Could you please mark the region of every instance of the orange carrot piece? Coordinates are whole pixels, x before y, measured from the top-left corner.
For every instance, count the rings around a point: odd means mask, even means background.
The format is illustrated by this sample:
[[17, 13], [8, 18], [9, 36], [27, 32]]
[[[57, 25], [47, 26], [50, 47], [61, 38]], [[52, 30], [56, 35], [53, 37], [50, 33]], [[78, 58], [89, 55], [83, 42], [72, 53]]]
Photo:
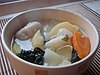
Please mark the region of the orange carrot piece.
[[79, 58], [81, 58], [81, 59], [88, 55], [90, 51], [90, 41], [88, 37], [83, 35], [79, 32], [74, 32], [72, 43], [74, 48], [78, 54]]
[[71, 44], [73, 47], [73, 35], [70, 39]]

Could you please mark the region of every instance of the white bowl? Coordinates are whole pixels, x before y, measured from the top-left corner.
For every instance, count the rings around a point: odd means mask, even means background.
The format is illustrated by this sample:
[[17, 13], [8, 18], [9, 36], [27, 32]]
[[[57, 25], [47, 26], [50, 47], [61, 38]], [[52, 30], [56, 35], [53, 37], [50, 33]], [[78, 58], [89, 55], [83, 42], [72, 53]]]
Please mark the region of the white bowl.
[[[85, 72], [85, 71], [93, 59], [94, 56], [96, 51], [97, 45], [98, 47], [99, 37], [97, 31], [93, 25], [93, 24], [83, 17], [81, 16], [76, 15], [73, 13], [67, 11], [55, 9], [36, 9], [38, 10], [33, 10], [25, 12], [10, 20], [5, 26], [2, 32], [2, 41], [4, 48], [4, 50], [12, 66], [18, 73], [18, 74], [23, 75], [79, 75]], [[12, 38], [17, 31], [21, 28], [25, 26], [28, 22], [32, 21], [36, 20], [34, 21], [39, 21], [41, 23], [47, 23], [48, 20], [48, 23], [50, 19], [53, 20], [63, 21], [67, 21], [71, 23], [73, 23], [80, 27], [80, 29], [82, 29], [89, 38], [91, 43], [91, 50], [90, 52], [86, 57], [79, 61], [67, 66], [68, 65], [64, 66], [44, 66], [33, 64], [23, 60], [15, 55], [13, 53], [11, 50], [11, 42]]]

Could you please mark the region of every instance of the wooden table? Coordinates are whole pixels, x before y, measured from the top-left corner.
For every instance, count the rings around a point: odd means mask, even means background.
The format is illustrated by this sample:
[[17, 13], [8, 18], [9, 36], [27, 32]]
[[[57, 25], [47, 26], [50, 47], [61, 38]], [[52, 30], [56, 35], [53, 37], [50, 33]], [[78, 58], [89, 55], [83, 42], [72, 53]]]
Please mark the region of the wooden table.
[[[96, 28], [98, 32], [99, 36], [100, 36], [100, 1], [82, 1], [80, 2], [68, 3], [56, 5], [54, 6], [50, 6], [48, 7], [54, 8], [66, 10], [72, 12], [83, 16], [90, 20]], [[17, 75], [16, 71], [12, 68], [7, 58], [6, 57], [4, 52], [3, 49], [1, 42], [0, 41], [0, 75]], [[94, 59], [91, 63], [87, 70], [84, 74], [85, 75], [100, 75], [100, 44], [99, 42], [99, 46], [98, 46], [96, 54]], [[0, 16], [0, 35], [2, 32], [2, 30], [7, 21], [11, 20], [10, 19], [16, 15], [20, 14], [17, 12], [17, 14], [14, 13], [12, 16], [12, 14], [4, 16]], [[24, 9], [23, 10], [24, 12]], [[0, 40], [1, 41], [1, 38]]]

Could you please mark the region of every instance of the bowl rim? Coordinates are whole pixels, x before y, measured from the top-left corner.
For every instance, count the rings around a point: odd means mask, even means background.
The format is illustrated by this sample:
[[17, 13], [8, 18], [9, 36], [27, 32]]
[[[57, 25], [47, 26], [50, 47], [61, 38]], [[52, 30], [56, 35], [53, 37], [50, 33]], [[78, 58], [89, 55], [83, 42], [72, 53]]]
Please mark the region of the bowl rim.
[[[58, 68], [56, 69], [61, 68], [70, 67], [75, 66], [83, 62], [92, 56], [97, 50], [96, 50], [98, 46], [99, 44], [99, 36], [97, 31], [93, 24], [86, 18], [82, 16], [75, 13], [73, 13], [69, 11], [63, 10], [65, 9], [51, 8], [39, 8], [37, 9], [33, 9], [22, 12], [11, 19], [6, 23], [2, 31], [1, 38], [2, 43], [7, 52], [8, 53], [12, 56], [15, 58], [13, 59], [15, 59], [27, 65], [28, 65], [40, 68], [49, 69], [55, 69]], [[32, 63], [31, 63], [20, 58], [13, 53], [7, 46], [4, 38], [5, 34], [4, 35], [5, 31], [5, 30], [7, 26], [9, 23], [10, 22], [14, 19], [15, 19], [20, 16], [29, 12], [40, 11], [42, 10], [54, 10], [61, 11], [65, 12], [70, 13], [83, 19], [89, 23], [93, 28], [97, 36], [97, 42], [95, 48], [94, 46], [95, 51], [94, 49], [93, 52], [90, 53], [84, 58], [83, 59], [72, 64], [60, 66], [47, 66], [39, 65]]]

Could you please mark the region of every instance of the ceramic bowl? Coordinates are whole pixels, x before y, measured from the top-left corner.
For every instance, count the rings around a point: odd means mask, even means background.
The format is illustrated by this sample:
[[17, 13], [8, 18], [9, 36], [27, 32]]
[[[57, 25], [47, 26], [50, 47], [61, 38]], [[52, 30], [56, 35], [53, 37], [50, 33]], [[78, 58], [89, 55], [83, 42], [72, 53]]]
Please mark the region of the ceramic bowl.
[[[84, 73], [88, 67], [89, 65], [92, 61], [96, 51], [96, 49], [98, 45], [99, 39], [97, 31], [93, 24], [88, 20], [85, 18], [76, 14], [63, 10], [59, 9], [52, 9], [48, 8], [46, 9], [41, 9], [31, 10], [24, 12], [17, 16], [11, 19], [5, 26], [2, 32], [2, 37], [1, 35], [2, 41], [2, 45], [3, 43], [5, 53], [10, 62], [12, 66], [17, 72], [20, 75], [80, 75]], [[25, 26], [28, 22], [35, 21], [39, 21], [41, 23], [47, 24], [46, 23], [50, 21], [49, 20], [66, 21], [67, 21], [76, 25], [79, 26], [82, 31], [89, 37], [91, 45], [91, 50], [89, 54], [84, 58], [81, 60], [70, 65], [62, 66], [45, 66], [33, 64], [21, 59], [22, 58], [17, 57], [11, 50], [11, 44], [12, 38], [17, 31], [21, 28]]]

